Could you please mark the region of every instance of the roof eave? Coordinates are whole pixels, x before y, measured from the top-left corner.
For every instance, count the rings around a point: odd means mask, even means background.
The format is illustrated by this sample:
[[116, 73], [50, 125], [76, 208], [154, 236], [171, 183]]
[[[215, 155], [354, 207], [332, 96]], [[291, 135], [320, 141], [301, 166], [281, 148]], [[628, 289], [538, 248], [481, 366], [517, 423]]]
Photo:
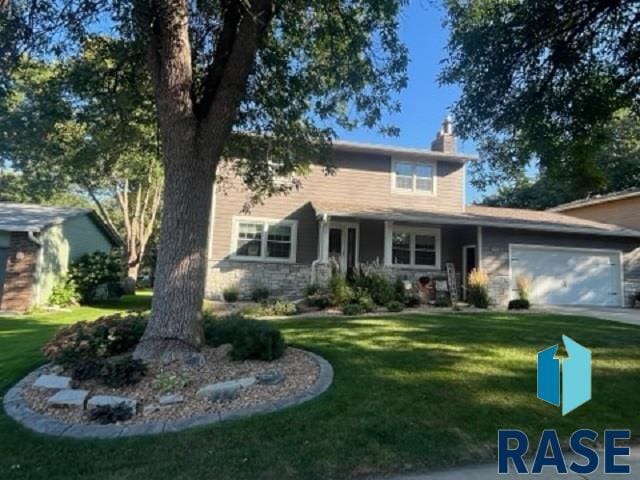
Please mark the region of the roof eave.
[[332, 144], [334, 150], [353, 152], [371, 153], [394, 156], [392, 155], [415, 157], [429, 157], [463, 164], [469, 161], [478, 159], [476, 156], [454, 153], [448, 153], [423, 149], [389, 146], [391, 145], [371, 144], [361, 143], [338, 140], [334, 140]]
[[547, 211], [554, 212], [559, 212], [568, 211], [589, 206], [612, 202], [640, 196], [640, 191], [636, 191], [612, 196], [580, 200], [559, 205], [547, 209]]
[[640, 238], [640, 232], [632, 230], [619, 230], [609, 231], [589, 228], [587, 227], [578, 227], [537, 223], [534, 224], [530, 223], [514, 222], [507, 225], [503, 223], [487, 220], [479, 219], [431, 217], [427, 214], [418, 216], [391, 214], [361, 213], [351, 213], [332, 211], [316, 211], [318, 215], [359, 218], [375, 220], [392, 220], [423, 223], [426, 222], [447, 225], [461, 225], [509, 229], [555, 232], [560, 233], [569, 233], [606, 236]]

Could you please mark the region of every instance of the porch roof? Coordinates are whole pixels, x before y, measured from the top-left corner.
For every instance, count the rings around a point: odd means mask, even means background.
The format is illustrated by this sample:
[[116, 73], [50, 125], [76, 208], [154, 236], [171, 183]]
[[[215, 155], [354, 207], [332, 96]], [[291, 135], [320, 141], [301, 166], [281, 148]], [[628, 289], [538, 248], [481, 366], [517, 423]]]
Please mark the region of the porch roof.
[[363, 206], [354, 204], [338, 203], [327, 201], [313, 201], [312, 205], [318, 216], [350, 217], [356, 218], [408, 222], [416, 222], [449, 225], [464, 225], [571, 233], [640, 238], [640, 232], [616, 225], [602, 223], [553, 212], [545, 211], [478, 206], [474, 205], [466, 207], [465, 211], [459, 213], [445, 212], [438, 212], [426, 210], [393, 208], [381, 205], [371, 205]]

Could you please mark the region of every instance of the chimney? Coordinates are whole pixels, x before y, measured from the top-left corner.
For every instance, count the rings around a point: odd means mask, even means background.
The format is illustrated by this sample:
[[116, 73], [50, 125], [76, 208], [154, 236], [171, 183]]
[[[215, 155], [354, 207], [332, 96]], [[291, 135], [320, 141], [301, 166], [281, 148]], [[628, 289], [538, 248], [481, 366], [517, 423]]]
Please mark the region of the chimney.
[[456, 147], [455, 138], [453, 134], [453, 125], [450, 116], [448, 116], [444, 119], [441, 130], [437, 132], [436, 137], [431, 144], [431, 150], [446, 153], [456, 153]]

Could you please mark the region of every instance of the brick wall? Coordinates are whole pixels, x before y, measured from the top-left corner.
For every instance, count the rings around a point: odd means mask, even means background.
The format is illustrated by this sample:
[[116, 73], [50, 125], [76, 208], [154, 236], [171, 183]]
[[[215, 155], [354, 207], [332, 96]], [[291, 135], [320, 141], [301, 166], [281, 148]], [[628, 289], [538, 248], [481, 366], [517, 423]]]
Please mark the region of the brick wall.
[[0, 300], [0, 310], [9, 311], [24, 311], [30, 308], [32, 299], [34, 278], [37, 264], [38, 254], [39, 247], [33, 242], [29, 240], [26, 232], [12, 232], [10, 237], [9, 252], [6, 267], [4, 285], [2, 289], [2, 297]]

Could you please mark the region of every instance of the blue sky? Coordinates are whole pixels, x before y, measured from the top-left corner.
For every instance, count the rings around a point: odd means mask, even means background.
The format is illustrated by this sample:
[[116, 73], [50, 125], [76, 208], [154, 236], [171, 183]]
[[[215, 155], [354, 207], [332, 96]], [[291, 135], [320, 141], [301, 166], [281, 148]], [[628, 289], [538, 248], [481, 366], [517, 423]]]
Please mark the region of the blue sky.
[[[409, 50], [410, 63], [408, 69], [408, 86], [399, 96], [402, 108], [400, 113], [388, 116], [386, 120], [400, 128], [400, 135], [396, 137], [384, 137], [375, 131], [364, 129], [339, 132], [340, 138], [348, 140], [399, 145], [410, 147], [428, 148], [449, 109], [459, 96], [459, 89], [454, 86], [440, 86], [436, 80], [441, 68], [440, 63], [446, 54], [445, 48], [447, 41], [448, 33], [441, 23], [445, 13], [439, 3], [431, 0], [411, 0], [402, 15], [400, 31], [402, 39]], [[458, 150], [465, 153], [476, 154], [475, 145], [471, 142], [458, 142]], [[482, 197], [483, 193], [467, 184], [467, 201], [471, 202]]]

